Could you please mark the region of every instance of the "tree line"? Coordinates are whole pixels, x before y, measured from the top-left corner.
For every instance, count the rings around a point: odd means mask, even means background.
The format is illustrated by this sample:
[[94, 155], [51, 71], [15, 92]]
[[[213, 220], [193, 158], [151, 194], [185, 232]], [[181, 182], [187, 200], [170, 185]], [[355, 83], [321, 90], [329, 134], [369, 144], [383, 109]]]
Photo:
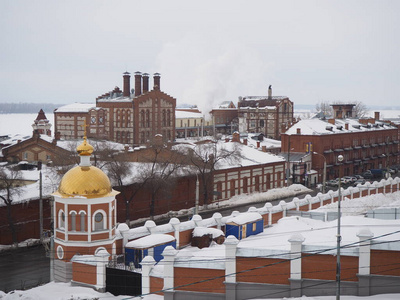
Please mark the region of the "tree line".
[[61, 106], [63, 104], [45, 103], [26, 103], [21, 102], [17, 103], [0, 103], [0, 113], [2, 114], [13, 113], [37, 113], [42, 109], [46, 112], [50, 113], [51, 112], [52, 112], [57, 108]]

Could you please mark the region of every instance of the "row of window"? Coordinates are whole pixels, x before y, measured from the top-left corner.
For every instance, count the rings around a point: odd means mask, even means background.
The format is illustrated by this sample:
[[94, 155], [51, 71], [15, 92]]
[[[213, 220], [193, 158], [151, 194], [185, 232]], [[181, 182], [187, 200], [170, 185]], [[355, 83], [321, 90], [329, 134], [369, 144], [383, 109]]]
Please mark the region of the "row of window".
[[[220, 199], [233, 196], [239, 194], [243, 193], [247, 193], [255, 191], [258, 192], [274, 188], [273, 175], [269, 173], [265, 175], [265, 182], [262, 182], [262, 176], [260, 175], [253, 176], [254, 180], [254, 185], [253, 185], [250, 177], [245, 177], [241, 178], [242, 183], [241, 187], [238, 179], [231, 179], [229, 182], [229, 189], [226, 183], [225, 188], [223, 190], [223, 183], [225, 182], [220, 181], [216, 183], [216, 187], [218, 194], [217, 198]], [[277, 182], [279, 186], [282, 179], [282, 172], [277, 172]], [[226, 193], [226, 197], [222, 197], [224, 193]]]
[[[87, 223], [86, 225], [87, 215], [84, 211], [79, 212], [79, 214], [74, 211], [70, 212], [69, 231], [87, 232]], [[94, 231], [99, 231], [107, 229], [107, 222], [106, 213], [103, 211], [96, 211], [93, 217], [93, 223], [94, 225], [92, 229]], [[65, 231], [66, 217], [64, 211], [60, 210], [58, 214], [58, 229]]]
[[[140, 112], [140, 123], [141, 127], [148, 128], [150, 127], [151, 118], [151, 114], [149, 109], [144, 110], [143, 108]], [[170, 127], [171, 125], [172, 115], [171, 110], [169, 110], [163, 109], [161, 115], [161, 122], [162, 126], [166, 127]]]

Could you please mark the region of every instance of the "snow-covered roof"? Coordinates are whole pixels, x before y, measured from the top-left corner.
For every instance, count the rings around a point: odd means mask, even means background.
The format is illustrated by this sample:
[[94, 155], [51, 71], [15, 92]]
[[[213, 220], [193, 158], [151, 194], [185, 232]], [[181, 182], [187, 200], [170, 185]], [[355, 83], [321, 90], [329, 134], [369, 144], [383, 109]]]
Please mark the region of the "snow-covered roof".
[[267, 96], [246, 96], [242, 98], [242, 100], [247, 101], [256, 101], [269, 99], [274, 100], [281, 100], [288, 99], [288, 97], [286, 96], [273, 96], [270, 98]]
[[118, 97], [110, 98], [112, 97], [104, 98], [100, 98], [96, 101], [99, 102], [133, 102], [133, 99], [129, 98], [130, 97], [126, 97], [120, 96], [122, 97]]
[[172, 235], [164, 234], [152, 234], [147, 236], [146, 236], [127, 243], [125, 246], [126, 248], [145, 249], [151, 248], [156, 246], [161, 245], [175, 241], [175, 239]]
[[193, 230], [192, 235], [194, 237], [202, 237], [202, 236], [211, 234], [213, 239], [224, 235], [223, 231], [215, 228], [207, 228], [201, 227], [197, 227]]
[[202, 113], [196, 112], [191, 112], [185, 111], [175, 110], [175, 115], [176, 119], [196, 119], [203, 118], [203, 117]]
[[[375, 122], [375, 124], [371, 124], [365, 125], [360, 123], [355, 119], [335, 119], [335, 125], [325, 121], [317, 119], [309, 119], [307, 120], [301, 120], [286, 131], [285, 133], [289, 135], [293, 135], [297, 134], [297, 129], [300, 129], [302, 135], [325, 135], [342, 133], [361, 132], [369, 131], [380, 130], [394, 129], [395, 127], [386, 124], [382, 122]], [[348, 129], [346, 129], [346, 124], [348, 124]]]
[[96, 104], [86, 103], [79, 103], [75, 102], [77, 103], [69, 104], [65, 105], [60, 107], [55, 110], [56, 113], [62, 112], [77, 113], [85, 113], [92, 109], [96, 109]]
[[231, 224], [242, 225], [257, 221], [262, 219], [262, 217], [259, 213], [255, 212], [248, 212], [246, 213], [242, 213], [236, 216], [229, 218], [226, 220], [226, 224]]
[[[260, 143], [260, 147], [265, 146], [267, 147], [265, 148], [281, 148], [281, 141], [268, 138], [266, 138], [264, 137], [262, 141], [259, 141]], [[248, 136], [247, 142], [249, 147], [257, 147], [257, 144], [258, 140], [256, 140], [252, 138], [255, 134], [249, 133]]]

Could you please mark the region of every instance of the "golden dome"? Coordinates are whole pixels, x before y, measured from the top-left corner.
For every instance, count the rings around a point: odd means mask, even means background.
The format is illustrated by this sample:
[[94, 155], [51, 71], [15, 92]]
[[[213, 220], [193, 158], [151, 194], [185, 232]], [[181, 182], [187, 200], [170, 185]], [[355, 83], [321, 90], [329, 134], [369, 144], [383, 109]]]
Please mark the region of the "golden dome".
[[89, 156], [93, 153], [94, 149], [87, 141], [85, 135], [83, 143], [77, 147], [77, 151], [80, 156]]
[[58, 190], [55, 194], [58, 194], [65, 198], [66, 197], [71, 197], [80, 196], [88, 198], [96, 198], [114, 195], [118, 193], [113, 190], [109, 179], [103, 171], [96, 167], [92, 166], [76, 166], [67, 172], [63, 177], [60, 183]]

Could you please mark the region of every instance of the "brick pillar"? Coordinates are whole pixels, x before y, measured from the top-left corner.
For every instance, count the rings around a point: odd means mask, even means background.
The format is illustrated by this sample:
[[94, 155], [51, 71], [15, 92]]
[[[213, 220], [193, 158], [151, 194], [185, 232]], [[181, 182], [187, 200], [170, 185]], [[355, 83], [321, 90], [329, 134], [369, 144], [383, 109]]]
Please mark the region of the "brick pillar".
[[199, 228], [199, 224], [202, 220], [202, 217], [199, 215], [193, 215], [192, 219], [190, 220], [194, 221], [194, 222], [197, 228], [198, 226]]
[[110, 255], [106, 250], [100, 250], [96, 255], [95, 253], [96, 265], [96, 271], [97, 275], [96, 284], [96, 289], [102, 292], [105, 292], [106, 284], [106, 266], [108, 263]]
[[144, 225], [150, 233], [151, 234], [153, 234], [154, 230], [155, 230], [156, 226], [155, 222], [151, 220], [147, 220]]
[[179, 249], [180, 249], [180, 220], [177, 218], [171, 218], [169, 222], [173, 227], [174, 229], [174, 236], [176, 240], [176, 248]]
[[151, 289], [150, 282], [150, 275], [149, 275], [156, 262], [155, 262], [154, 258], [150, 256], [146, 256], [141, 262], [140, 264], [142, 267], [142, 289], [141, 293], [144, 294], [149, 294]]
[[164, 250], [162, 254], [164, 258], [163, 263], [164, 261], [164, 285], [163, 289], [168, 291], [173, 291], [174, 285], [174, 265], [175, 257], [178, 251], [171, 246], [167, 246]]
[[268, 226], [271, 226], [272, 224], [272, 209], [273, 207], [271, 203], [269, 202], [267, 202], [264, 206], [264, 207], [268, 212]]
[[281, 206], [282, 210], [282, 217], [286, 217], [287, 205], [287, 203], [283, 200], [281, 200], [279, 204]]
[[296, 207], [296, 211], [299, 211], [300, 209], [300, 199], [296, 197], [294, 197], [292, 201], [293, 201]]
[[225, 299], [236, 299], [236, 252], [237, 246], [239, 242], [236, 237], [231, 235], [226, 238], [224, 243], [225, 247], [225, 279], [226, 289], [225, 293], [226, 295]]
[[301, 286], [302, 270], [302, 262], [301, 258], [302, 252], [302, 244], [305, 239], [301, 234], [293, 234], [288, 241], [291, 243], [290, 258], [290, 282], [291, 292], [290, 297], [300, 297], [302, 294]]
[[356, 234], [359, 239], [359, 268], [358, 273], [359, 283], [359, 287], [358, 296], [366, 296], [370, 295], [370, 261], [371, 243], [370, 239], [374, 236], [372, 232], [367, 228], [361, 230]]
[[221, 230], [222, 224], [222, 215], [219, 213], [214, 213], [212, 217], [214, 218], [217, 224], [217, 229]]

